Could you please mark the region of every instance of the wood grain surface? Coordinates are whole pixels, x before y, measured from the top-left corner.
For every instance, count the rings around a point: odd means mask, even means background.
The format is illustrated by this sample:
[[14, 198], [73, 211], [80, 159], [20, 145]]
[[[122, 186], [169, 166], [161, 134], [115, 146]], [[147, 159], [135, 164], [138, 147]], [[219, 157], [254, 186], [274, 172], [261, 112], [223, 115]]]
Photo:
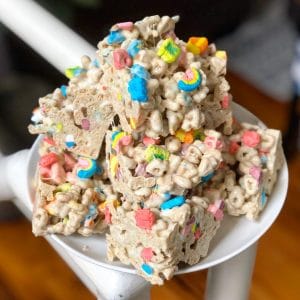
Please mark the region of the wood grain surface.
[[[0, 222], [0, 300], [66, 300], [70, 299], [77, 300], [83, 300], [94, 299], [93, 295], [89, 292], [43, 238], [36, 238], [32, 235], [30, 223], [24, 219], [8, 222]], [[250, 294], [250, 300], [276, 300], [287, 299], [291, 300], [300, 298], [300, 246], [299, 239], [300, 219], [300, 154], [298, 153], [289, 163], [290, 182], [287, 201], [279, 217], [269, 231], [261, 238], [258, 249], [257, 257]], [[233, 74], [228, 76], [231, 85], [235, 100], [249, 109], [271, 127], [286, 130], [287, 125], [288, 105], [272, 100]], [[177, 276], [161, 287], [152, 287], [152, 299], [158, 300], [162, 299], [187, 300], [203, 299], [206, 276], [206, 271]], [[224, 296], [224, 300], [230, 299]]]

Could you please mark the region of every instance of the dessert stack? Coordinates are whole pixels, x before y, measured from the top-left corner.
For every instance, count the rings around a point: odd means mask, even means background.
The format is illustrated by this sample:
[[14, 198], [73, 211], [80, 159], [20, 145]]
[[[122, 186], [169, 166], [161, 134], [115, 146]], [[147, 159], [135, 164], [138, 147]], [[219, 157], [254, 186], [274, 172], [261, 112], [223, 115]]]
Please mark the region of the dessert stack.
[[124, 22], [113, 25], [108, 36], [98, 43], [97, 59], [93, 60], [86, 56], [82, 56], [82, 65], [67, 69], [68, 85], [64, 85], [39, 100], [39, 107], [34, 110], [29, 132], [43, 135], [36, 178], [36, 196], [33, 215], [33, 231], [36, 236], [54, 233], [67, 235], [77, 233], [87, 236], [93, 234], [106, 233], [108, 257], [134, 266], [138, 273], [153, 284], [161, 284], [175, 273], [180, 262], [195, 264], [208, 253], [209, 243], [221, 225], [224, 213], [256, 220], [266, 204], [283, 161], [280, 131], [237, 122], [232, 113], [230, 87], [225, 78], [227, 61], [226, 52], [219, 50], [204, 37], [190, 37], [186, 43], [175, 35], [175, 25], [180, 18], [164, 16], [151, 16], [137, 22]]

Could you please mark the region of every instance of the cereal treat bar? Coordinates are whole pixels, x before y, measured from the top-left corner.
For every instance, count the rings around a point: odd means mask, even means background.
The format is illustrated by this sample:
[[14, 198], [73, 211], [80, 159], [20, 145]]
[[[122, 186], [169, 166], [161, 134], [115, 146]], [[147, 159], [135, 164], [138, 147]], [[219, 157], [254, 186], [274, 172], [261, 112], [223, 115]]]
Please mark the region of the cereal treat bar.
[[207, 141], [211, 135], [219, 135], [221, 134], [213, 130], [196, 130], [191, 134], [180, 130], [173, 136], [162, 138], [153, 139], [145, 135], [140, 135], [135, 140], [133, 136], [118, 129], [107, 133], [106, 138], [106, 150], [108, 171], [108, 175], [116, 191], [120, 193], [125, 197], [127, 202], [138, 204], [143, 203], [143, 206], [149, 208], [159, 207], [165, 200], [163, 195], [166, 193], [173, 195], [184, 195], [204, 181], [218, 168], [222, 160], [221, 150], [212, 147]]
[[179, 39], [174, 32], [178, 17], [167, 17], [152, 16], [135, 23], [130, 22], [118, 23], [112, 27], [108, 36], [98, 44], [98, 59], [103, 70], [103, 82], [107, 82], [111, 101], [115, 112], [117, 113], [122, 130], [128, 133], [143, 132], [149, 137], [156, 139], [160, 136], [174, 135], [177, 130], [181, 129], [187, 132], [200, 127], [212, 129], [218, 128], [226, 134], [231, 134], [232, 116], [230, 105], [231, 97], [229, 90], [229, 86], [225, 78], [227, 58], [225, 51], [217, 51], [213, 43], [209, 45], [207, 39], [203, 37], [192, 37], [186, 42]]
[[109, 203], [118, 204], [118, 195], [113, 191], [111, 185], [106, 183], [105, 174], [102, 169], [100, 160], [94, 160], [89, 158], [77, 156], [65, 150], [60, 150], [56, 147], [52, 138], [45, 137], [40, 147], [40, 153], [41, 157], [39, 163], [36, 181], [36, 197], [34, 205], [32, 225], [34, 235], [43, 235], [53, 233], [57, 233], [68, 235], [77, 232], [83, 235], [87, 236], [93, 233], [102, 233], [106, 228], [108, 223], [108, 212], [106, 206]]
[[234, 216], [245, 215], [250, 219], [257, 219], [260, 213], [263, 209], [277, 179], [277, 174], [283, 163], [283, 153], [281, 145], [281, 135], [280, 131], [272, 129], [263, 129], [251, 124], [242, 123], [240, 132], [226, 138], [226, 146], [223, 153], [224, 164], [205, 187], [203, 191], [203, 196], [208, 196], [211, 201], [217, 198], [221, 198], [225, 200], [226, 209], [229, 214]]
[[179, 262], [184, 262], [191, 265], [195, 264], [203, 257], [207, 255], [209, 244], [212, 238], [215, 234], [220, 224], [223, 214], [224, 202], [216, 203], [213, 206], [218, 206], [217, 210], [209, 210], [207, 202], [200, 197], [194, 196], [187, 200], [184, 196], [175, 196], [165, 195], [166, 201], [158, 208], [140, 208], [134, 211], [129, 205], [110, 209], [112, 217], [111, 216], [110, 234], [107, 234], [108, 257], [110, 261], [117, 257], [122, 263], [131, 264], [136, 268], [138, 273], [153, 284], [163, 284], [165, 279], [170, 279], [178, 269]]
[[[220, 199], [211, 202], [206, 198], [201, 197], [201, 184], [209, 181], [213, 174], [222, 164], [222, 135], [214, 130], [202, 130], [198, 129], [188, 133], [182, 130], [177, 130], [174, 136], [151, 138], [143, 134], [135, 135], [128, 134], [115, 127], [114, 130], [107, 133], [106, 138], [106, 148], [108, 175], [116, 191], [120, 193], [122, 202], [121, 206], [116, 209], [112, 207], [108, 210], [112, 214], [110, 232], [107, 236], [108, 248], [108, 255], [110, 259], [117, 258], [127, 264], [131, 264], [137, 268], [138, 272], [153, 284], [162, 284], [165, 279], [170, 279], [176, 271], [179, 262], [194, 264], [207, 254], [209, 244], [216, 232], [223, 217], [224, 202]], [[212, 143], [212, 137], [218, 137], [217, 143]]]
[[39, 108], [34, 110], [32, 120], [34, 124], [29, 126], [29, 131], [33, 134], [47, 133], [52, 135], [57, 147], [68, 150], [75, 154], [97, 159], [99, 154], [106, 131], [113, 120], [114, 114], [107, 92], [103, 89], [99, 82], [102, 75], [102, 71], [98, 66], [97, 61], [91, 62], [89, 58], [85, 56], [82, 59], [82, 67], [69, 68], [65, 73], [70, 79], [68, 86], [63, 85], [60, 89], [56, 89], [53, 93], [39, 99]]

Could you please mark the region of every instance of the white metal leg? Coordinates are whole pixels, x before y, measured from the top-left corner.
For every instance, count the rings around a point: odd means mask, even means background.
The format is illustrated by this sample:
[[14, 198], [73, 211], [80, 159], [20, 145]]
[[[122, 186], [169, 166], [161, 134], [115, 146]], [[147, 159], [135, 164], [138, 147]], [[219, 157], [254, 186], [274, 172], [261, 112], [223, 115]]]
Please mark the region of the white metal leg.
[[238, 255], [229, 260], [224, 262], [209, 269], [208, 273], [206, 291], [205, 300], [222, 300], [226, 299], [235, 300], [244, 300], [248, 299], [253, 269], [255, 261], [256, 254], [257, 242]]
[[150, 284], [141, 277], [134, 274], [124, 273], [110, 269], [105, 268], [94, 264], [82, 259], [74, 254], [67, 251], [49, 237], [46, 237], [48, 241], [76, 274], [81, 280], [98, 299], [105, 300], [150, 300]]
[[150, 284], [141, 277], [136, 275], [116, 271], [95, 265], [83, 260], [78, 257], [73, 256], [73, 258], [78, 265], [85, 273], [95, 285], [97, 289], [97, 297], [102, 300], [146, 300], [150, 299]]
[[27, 180], [25, 175], [26, 171], [26, 164], [28, 157], [29, 150], [22, 150], [11, 155], [4, 157], [0, 152], [0, 201], [10, 200], [16, 196], [21, 199], [25, 202], [23, 198], [27, 193], [25, 181]]
[[44, 9], [34, 1], [30, 0], [0, 0], [0, 21], [16, 34], [56, 68], [62, 72], [69, 67], [80, 63], [80, 57], [85, 54], [94, 57], [96, 49], [81, 37]]

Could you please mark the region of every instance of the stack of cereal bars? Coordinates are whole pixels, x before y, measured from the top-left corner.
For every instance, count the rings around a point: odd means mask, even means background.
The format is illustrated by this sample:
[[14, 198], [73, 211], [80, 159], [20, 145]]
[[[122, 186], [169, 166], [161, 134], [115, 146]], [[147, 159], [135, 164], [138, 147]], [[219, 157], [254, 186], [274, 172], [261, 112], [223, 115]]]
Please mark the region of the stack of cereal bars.
[[165, 279], [170, 279], [176, 271], [180, 262], [195, 264], [207, 254], [210, 242], [220, 225], [225, 211], [233, 216], [245, 215], [250, 219], [256, 219], [266, 203], [271, 192], [283, 160], [280, 131], [270, 129], [264, 129], [245, 123], [239, 124], [232, 116], [230, 87], [225, 78], [227, 58], [225, 51], [219, 51], [203, 37], [192, 37], [186, 42], [179, 39], [174, 31], [178, 18], [151, 16], [135, 23], [125, 22], [114, 25], [105, 39], [98, 44], [97, 59], [91, 61], [86, 55], [82, 59], [82, 65], [65, 70], [70, 82], [39, 100], [39, 107], [34, 111], [29, 131], [34, 134], [44, 134], [40, 147], [40, 157], [36, 182], [37, 193], [33, 215], [33, 231], [37, 236], [52, 233], [68, 234], [78, 233], [86, 236], [106, 232], [108, 255], [109, 260], [117, 259], [136, 268], [138, 273], [153, 284], [163, 284]]

